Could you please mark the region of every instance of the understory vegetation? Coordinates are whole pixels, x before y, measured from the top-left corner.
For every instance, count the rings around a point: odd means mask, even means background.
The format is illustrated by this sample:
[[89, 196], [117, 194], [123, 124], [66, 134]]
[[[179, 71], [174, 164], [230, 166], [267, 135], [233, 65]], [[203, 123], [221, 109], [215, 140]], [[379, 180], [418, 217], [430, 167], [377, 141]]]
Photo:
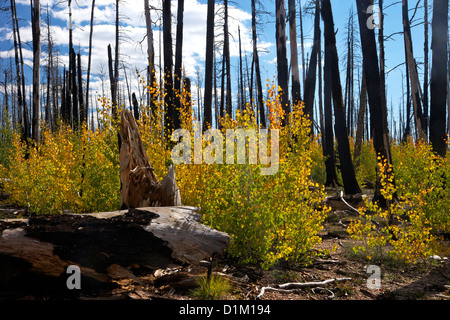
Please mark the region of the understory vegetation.
[[[230, 255], [245, 263], [255, 263], [267, 268], [280, 261], [285, 261], [305, 265], [315, 256], [325, 253], [315, 249], [321, 242], [319, 233], [330, 210], [323, 202], [326, 196], [324, 184], [326, 174], [320, 137], [310, 137], [310, 122], [304, 114], [302, 105], [294, 106], [287, 128], [281, 125], [285, 115], [274, 86], [269, 90], [270, 96], [266, 103], [269, 113], [270, 129], [280, 129], [279, 169], [277, 174], [270, 176], [261, 175], [262, 164], [228, 165], [210, 164], [176, 165], [177, 180], [184, 205], [201, 207], [204, 222], [212, 227], [231, 235]], [[61, 123], [56, 131], [42, 130], [40, 143], [37, 147], [30, 141], [23, 141], [10, 124], [1, 128], [0, 153], [0, 176], [12, 202], [36, 214], [88, 213], [118, 210], [120, 206], [120, 183], [118, 151], [118, 122], [112, 116], [110, 101], [101, 99], [104, 109], [100, 116], [97, 130], [91, 131], [85, 127], [75, 131]], [[417, 263], [434, 254], [450, 254], [449, 249], [441, 245], [444, 236], [450, 232], [450, 193], [447, 187], [450, 182], [450, 161], [434, 154], [428, 144], [410, 141], [403, 143], [392, 143], [393, 166], [383, 165], [377, 169], [381, 172], [382, 193], [388, 201], [388, 208], [381, 208], [369, 200], [348, 228], [348, 232], [357, 243], [354, 253], [363, 252], [370, 261], [384, 252], [397, 259], [411, 263]], [[157, 176], [163, 178], [171, 161], [171, 148], [174, 142], [168, 142], [163, 131], [163, 102], [155, 99], [154, 106], [142, 109], [138, 124], [148, 156]], [[369, 182], [375, 183], [377, 160], [372, 141], [363, 143], [356, 175], [362, 186]], [[258, 129], [257, 116], [250, 106], [246, 111], [238, 111], [235, 120], [229, 118], [221, 119], [222, 129]], [[180, 96], [182, 127], [190, 132], [193, 142], [195, 138], [196, 119], [193, 113], [189, 93], [183, 91]], [[154, 93], [160, 89], [148, 88]], [[203, 141], [203, 149], [209, 145]], [[382, 174], [393, 171], [394, 175]]]

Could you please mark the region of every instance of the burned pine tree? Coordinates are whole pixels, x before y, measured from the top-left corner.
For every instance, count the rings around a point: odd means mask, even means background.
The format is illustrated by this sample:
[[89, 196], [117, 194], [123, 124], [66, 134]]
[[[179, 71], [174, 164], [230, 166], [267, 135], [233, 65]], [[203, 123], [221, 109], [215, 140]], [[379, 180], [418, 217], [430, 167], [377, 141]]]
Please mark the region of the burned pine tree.
[[[371, 126], [373, 133], [374, 146], [376, 153], [378, 162], [385, 161], [392, 166], [392, 160], [389, 139], [389, 135], [387, 131], [387, 112], [383, 105], [383, 91], [381, 87], [382, 83], [380, 79], [380, 70], [379, 72], [377, 49], [375, 38], [375, 33], [373, 29], [368, 28], [366, 23], [370, 17], [370, 13], [366, 13], [366, 8], [373, 4], [373, 0], [357, 0], [357, 6], [360, 29], [361, 42], [363, 57], [363, 69], [365, 76], [370, 112]], [[387, 204], [386, 200], [381, 192], [381, 187], [380, 174], [377, 167], [377, 180], [373, 202], [378, 202], [384, 208]], [[384, 173], [389, 176], [393, 175], [393, 171], [386, 168]]]
[[287, 126], [289, 119], [289, 115], [291, 111], [289, 98], [288, 83], [288, 64], [287, 59], [286, 36], [286, 19], [285, 0], [276, 0], [276, 36], [277, 58], [278, 87], [280, 88], [281, 102], [282, 108], [285, 113], [283, 121], [283, 125]]
[[434, 0], [432, 29], [432, 65], [431, 84], [430, 88], [431, 92], [431, 98], [430, 139], [434, 152], [442, 157], [446, 156], [447, 149], [446, 122], [447, 77], [448, 34], [448, 28], [448, 1], [440, 1]]
[[213, 76], [214, 54], [214, 30], [215, 0], [208, 0], [207, 15], [206, 45], [205, 66], [205, 81], [204, 104], [204, 112], [203, 131], [207, 131], [212, 124], [212, 108], [213, 86]]
[[299, 67], [298, 54], [297, 30], [296, 17], [296, 5], [295, 0], [288, 0], [289, 24], [290, 45], [291, 59], [292, 81], [292, 101], [293, 105], [298, 105], [301, 101], [301, 95]]
[[[151, 13], [148, 0], [144, 0], [145, 12], [146, 21], [147, 37], [147, 53], [148, 63], [147, 74], [148, 72], [147, 78], [148, 84], [151, 88], [155, 87], [156, 80], [155, 67], [155, 53], [153, 40], [154, 40], [153, 34]], [[155, 107], [156, 95], [153, 89], [152, 90], [147, 91], [147, 103], [151, 108], [152, 112], [155, 113]]]
[[94, 22], [95, 4], [95, 0], [92, 0], [91, 11], [90, 27], [89, 42], [88, 64], [87, 70], [86, 87], [86, 96], [85, 103], [86, 115], [86, 119], [88, 118], [89, 112], [89, 106], [90, 108], [89, 102], [90, 92], [89, 94], [90, 84], [90, 75], [91, 71], [92, 55], [92, 42], [93, 36]]
[[265, 110], [262, 87], [262, 83], [260, 67], [258, 50], [257, 45], [257, 41], [256, 18], [256, 0], [251, 0], [252, 12], [252, 29], [253, 51], [253, 61], [255, 72], [256, 81], [257, 97], [257, 109], [260, 114], [260, 124], [262, 128], [266, 128]]
[[426, 141], [427, 137], [426, 131], [424, 130], [425, 124], [420, 93], [420, 84], [418, 75], [417, 70], [416, 62], [414, 58], [412, 40], [411, 30], [409, 17], [408, 12], [408, 0], [402, 0], [402, 13], [404, 34], [404, 38], [406, 54], [406, 61], [409, 70], [411, 90], [414, 112], [414, 116], [416, 128], [416, 135], [419, 140]]
[[32, 129], [32, 137], [36, 144], [40, 143], [39, 142], [39, 138], [40, 106], [40, 66], [41, 44], [41, 30], [40, 26], [41, 20], [40, 10], [41, 12], [40, 4], [40, 0], [34, 0], [32, 3], [32, 24], [33, 46], [33, 106]]
[[184, 0], [178, 0], [177, 23], [176, 44], [175, 61], [174, 84], [175, 97], [174, 116], [174, 129], [180, 129], [181, 125], [180, 110], [182, 109], [181, 96], [182, 92], [181, 88], [182, 72], [183, 74], [182, 66], [183, 40], [184, 18]]
[[361, 194], [361, 190], [357, 181], [351, 154], [349, 140], [347, 133], [346, 117], [343, 103], [342, 88], [339, 73], [339, 60], [337, 51], [333, 17], [330, 0], [322, 0], [322, 16], [324, 23], [325, 51], [325, 60], [331, 70], [331, 87], [333, 100], [335, 120], [335, 132], [338, 144], [339, 159], [341, 166], [342, 178], [346, 195], [354, 195]]
[[170, 137], [174, 128], [174, 98], [173, 83], [174, 85], [173, 76], [173, 54], [172, 31], [172, 25], [171, 2], [170, 0], [163, 0], [163, 22], [164, 62], [164, 122], [165, 132], [169, 138]]
[[304, 91], [305, 113], [311, 121], [311, 134], [313, 134], [314, 112], [314, 103], [316, 87], [317, 70], [318, 54], [321, 54], [318, 50], [320, 47], [321, 36], [320, 35], [320, 6], [318, 2], [316, 2], [315, 14], [314, 31], [314, 41], [311, 53], [310, 62], [304, 86]]

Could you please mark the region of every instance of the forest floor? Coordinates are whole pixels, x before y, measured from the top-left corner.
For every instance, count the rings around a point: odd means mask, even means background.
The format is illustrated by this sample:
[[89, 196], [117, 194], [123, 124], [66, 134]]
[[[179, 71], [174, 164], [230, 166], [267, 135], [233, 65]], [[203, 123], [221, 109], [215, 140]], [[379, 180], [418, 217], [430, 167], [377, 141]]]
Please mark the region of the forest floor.
[[[420, 264], [408, 265], [385, 257], [381, 260], [369, 262], [364, 258], [353, 254], [352, 248], [355, 243], [347, 233], [346, 227], [357, 214], [337, 200], [332, 203], [333, 211], [329, 214], [324, 227], [320, 234], [323, 240], [318, 249], [327, 249], [331, 252], [328, 256], [322, 257], [307, 267], [278, 264], [267, 271], [253, 265], [243, 265], [225, 256], [217, 257], [213, 262], [212, 272], [228, 279], [232, 289], [221, 299], [228, 300], [255, 300], [263, 287], [275, 287], [279, 284], [320, 282], [331, 279], [351, 278], [345, 281], [334, 281], [325, 285], [313, 285], [287, 294], [268, 290], [258, 299], [265, 300], [409, 300], [450, 300], [450, 261], [443, 257], [436, 257]], [[207, 273], [207, 266], [173, 266], [165, 270], [153, 270], [141, 267], [129, 268], [133, 275], [118, 275], [114, 280], [118, 287], [111, 292], [106, 292], [98, 296], [87, 295], [79, 297], [86, 300], [97, 299], [107, 300], [111, 299], [130, 300], [194, 300], [192, 290], [196, 287], [198, 279]], [[7, 196], [0, 191], [0, 219], [26, 217], [26, 211], [8, 204]], [[366, 270], [368, 264], [380, 266], [381, 280], [379, 289], [370, 289], [369, 285], [372, 274]], [[24, 297], [31, 299], [38, 297]]]

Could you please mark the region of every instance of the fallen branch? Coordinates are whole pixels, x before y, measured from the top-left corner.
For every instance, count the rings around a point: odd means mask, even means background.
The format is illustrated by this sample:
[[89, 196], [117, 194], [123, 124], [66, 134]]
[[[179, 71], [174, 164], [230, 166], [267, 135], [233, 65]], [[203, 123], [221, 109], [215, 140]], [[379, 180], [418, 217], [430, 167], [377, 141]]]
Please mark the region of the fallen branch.
[[344, 281], [349, 281], [353, 279], [351, 278], [337, 278], [333, 279], [329, 279], [321, 282], [294, 283], [288, 283], [280, 285], [277, 285], [273, 287], [264, 287], [262, 288], [260, 293], [257, 297], [257, 299], [261, 299], [265, 292], [270, 291], [272, 291], [282, 293], [294, 293], [299, 292], [299, 289], [311, 287], [317, 287], [324, 286], [331, 283], [335, 282]]
[[318, 288], [313, 288], [312, 291], [314, 293], [316, 293], [315, 290], [320, 290], [325, 291], [331, 294], [332, 295], [327, 296], [329, 297], [327, 298], [331, 300], [335, 298], [335, 296], [334, 292], [328, 289], [321, 287], [316, 287]]
[[346, 206], [347, 206], [352, 210], [359, 214], [361, 213], [358, 210], [352, 206], [345, 200], [343, 195], [343, 191], [341, 191], [340, 196], [341, 200], [343, 201]]

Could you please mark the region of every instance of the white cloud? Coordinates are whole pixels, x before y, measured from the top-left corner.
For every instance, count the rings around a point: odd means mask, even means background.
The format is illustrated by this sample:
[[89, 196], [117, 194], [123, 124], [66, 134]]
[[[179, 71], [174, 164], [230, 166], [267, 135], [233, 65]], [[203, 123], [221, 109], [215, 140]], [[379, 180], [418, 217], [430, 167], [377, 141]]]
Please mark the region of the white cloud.
[[[121, 59], [131, 71], [133, 81], [136, 81], [135, 69], [145, 70], [147, 62], [146, 28], [144, 10], [144, 0], [122, 0], [120, 7], [120, 28], [121, 38], [120, 49]], [[197, 69], [203, 73], [206, 50], [206, 27], [207, 5], [196, 0], [185, 0], [183, 50], [183, 65], [186, 75], [191, 77], [195, 86]], [[106, 71], [108, 62], [107, 53], [107, 46], [111, 44], [114, 51], [115, 39], [115, 0], [96, 0], [94, 26], [91, 75], [91, 89], [100, 90], [101, 81], [98, 73], [102, 65]], [[46, 9], [48, 4], [51, 14], [51, 30], [53, 39], [61, 54], [61, 62], [68, 67], [69, 22], [69, 11], [67, 1], [53, 0], [41, 0], [42, 16], [42, 38], [46, 37]], [[72, 1], [73, 37], [73, 43], [76, 52], [81, 52], [83, 69], [87, 70], [91, 11], [91, 0]], [[251, 15], [241, 9], [230, 5], [229, 12], [230, 52], [231, 58], [239, 57], [238, 36], [238, 26], [241, 30], [243, 50], [250, 56], [252, 51], [252, 44], [250, 23]], [[29, 22], [29, 16], [24, 16], [25, 22], [21, 22], [20, 30], [22, 41], [31, 43], [32, 39], [31, 26]], [[173, 28], [172, 26], [174, 51], [175, 55], [177, 1], [172, 1]], [[0, 41], [12, 41], [12, 28], [7, 26], [0, 28]], [[154, 45], [156, 53], [155, 62], [159, 63], [159, 27], [154, 26]], [[273, 47], [273, 43], [260, 41], [258, 45], [261, 50], [267, 50]], [[0, 57], [15, 55], [9, 48], [1, 47], [0, 52]], [[152, 20], [160, 22], [160, 10], [152, 10]], [[161, 0], [150, 0], [150, 5], [157, 8], [161, 7]], [[24, 50], [26, 60], [32, 59], [31, 50]], [[29, 0], [15, 0], [19, 4], [29, 6]], [[133, 83], [132, 88], [137, 89], [137, 84]], [[109, 78], [107, 74], [107, 88], [109, 84]], [[121, 78], [124, 70], [120, 69]], [[222, 41], [217, 36], [216, 41]], [[41, 59], [45, 58], [44, 52]], [[221, 10], [218, 6], [216, 11]], [[221, 17], [216, 15], [216, 19]]]

